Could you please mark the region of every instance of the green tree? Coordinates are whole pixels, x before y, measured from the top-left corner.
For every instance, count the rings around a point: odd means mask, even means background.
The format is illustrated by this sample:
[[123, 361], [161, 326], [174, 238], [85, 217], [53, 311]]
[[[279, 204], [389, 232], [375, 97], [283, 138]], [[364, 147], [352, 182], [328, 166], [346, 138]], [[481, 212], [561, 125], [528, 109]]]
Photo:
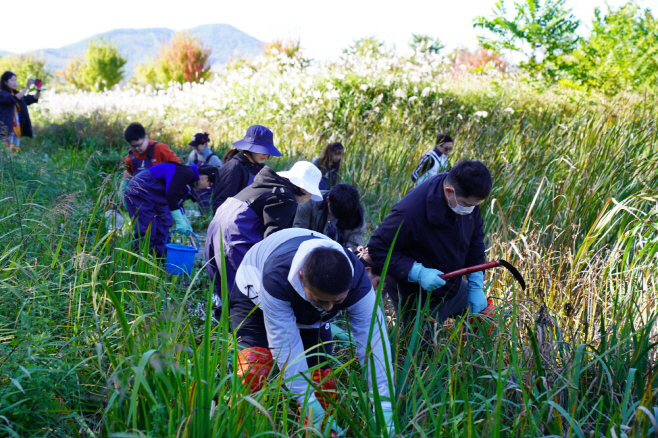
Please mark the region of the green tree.
[[123, 80], [124, 76], [124, 72], [123, 68], [127, 60], [120, 55], [117, 46], [108, 41], [100, 40], [91, 40], [83, 56], [70, 59], [65, 70], [58, 75], [62, 77], [77, 88], [83, 90], [97, 92], [112, 88]]
[[626, 89], [633, 89], [648, 85], [654, 85], [658, 75], [658, 22], [648, 10], [642, 10], [631, 2], [616, 10], [608, 9], [605, 15], [597, 7], [592, 25], [592, 31], [588, 39], [583, 42], [580, 49], [575, 54], [577, 62], [573, 73], [574, 77], [590, 88], [595, 88], [611, 93]]
[[504, 4], [506, 0], [499, 0], [493, 10], [494, 18], [486, 18], [481, 16], [474, 18], [474, 26], [490, 31], [493, 37], [479, 36], [479, 43], [486, 49], [492, 49], [498, 52], [505, 49], [518, 52], [526, 56], [527, 60], [521, 63], [521, 66], [531, 71], [547, 73], [551, 76], [557, 76], [569, 69], [569, 62], [564, 58], [571, 54], [577, 47], [579, 39], [574, 33], [580, 23], [569, 10], [565, 8], [566, 0], [523, 0], [514, 4], [516, 15], [511, 19], [507, 17], [507, 11]]
[[[10, 55], [0, 59], [0, 75], [5, 71], [11, 71], [15, 73], [19, 84], [25, 84], [29, 78], [37, 78], [42, 79], [44, 85], [52, 78], [52, 74], [47, 71], [45, 67], [45, 61], [32, 55]], [[23, 87], [19, 85], [21, 89]]]
[[434, 39], [427, 35], [417, 34], [412, 34], [412, 40], [410, 43], [410, 47], [415, 51], [425, 52], [432, 53], [439, 53], [445, 46], [438, 38]]
[[175, 34], [170, 43], [163, 43], [156, 59], [136, 67], [135, 74], [135, 81], [142, 84], [157, 83], [167, 84], [171, 82], [183, 83], [188, 82], [198, 82], [209, 79], [211, 75], [209, 59], [212, 51], [209, 47], [203, 45], [201, 40], [192, 36], [186, 31]]

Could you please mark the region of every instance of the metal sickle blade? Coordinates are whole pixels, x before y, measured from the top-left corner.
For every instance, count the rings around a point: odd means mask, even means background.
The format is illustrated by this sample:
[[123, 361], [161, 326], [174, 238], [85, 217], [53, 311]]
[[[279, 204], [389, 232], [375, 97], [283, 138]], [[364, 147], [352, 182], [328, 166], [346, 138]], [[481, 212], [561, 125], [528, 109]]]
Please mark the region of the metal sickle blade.
[[519, 283], [525, 292], [526, 286], [523, 276], [521, 274], [513, 265], [506, 261], [501, 259], [502, 260], [499, 260], [500, 265], [505, 267], [508, 271], [512, 273], [515, 278]]

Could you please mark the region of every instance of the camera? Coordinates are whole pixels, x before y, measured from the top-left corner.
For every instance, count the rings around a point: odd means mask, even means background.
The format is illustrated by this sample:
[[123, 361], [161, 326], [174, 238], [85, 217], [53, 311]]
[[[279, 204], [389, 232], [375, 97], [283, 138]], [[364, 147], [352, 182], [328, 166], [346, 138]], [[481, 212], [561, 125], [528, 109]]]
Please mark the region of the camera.
[[42, 88], [42, 80], [40, 79], [36, 79], [35, 82], [36, 87], [38, 88]]

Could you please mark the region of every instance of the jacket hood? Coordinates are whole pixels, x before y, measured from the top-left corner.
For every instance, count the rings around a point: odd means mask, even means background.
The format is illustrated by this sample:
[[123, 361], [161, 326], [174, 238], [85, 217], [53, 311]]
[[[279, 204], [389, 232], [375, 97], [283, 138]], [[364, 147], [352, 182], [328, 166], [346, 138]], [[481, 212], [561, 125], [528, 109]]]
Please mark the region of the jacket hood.
[[277, 188], [279, 187], [284, 188], [293, 189], [293, 184], [287, 179], [280, 176], [275, 172], [268, 166], [265, 166], [255, 177], [252, 188]]

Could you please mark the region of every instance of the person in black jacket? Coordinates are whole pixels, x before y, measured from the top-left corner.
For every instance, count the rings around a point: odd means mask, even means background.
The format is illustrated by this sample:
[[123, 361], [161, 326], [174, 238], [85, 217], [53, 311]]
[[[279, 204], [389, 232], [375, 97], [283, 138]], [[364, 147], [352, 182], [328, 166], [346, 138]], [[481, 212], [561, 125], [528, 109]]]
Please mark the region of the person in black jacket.
[[219, 171], [218, 180], [213, 189], [212, 197], [213, 215], [228, 197], [234, 196], [246, 187], [252, 184], [255, 177], [264, 166], [263, 161], [271, 156], [282, 156], [281, 152], [273, 145], [273, 133], [266, 127], [259, 125], [249, 127], [244, 138], [232, 144], [241, 152], [223, 164]]
[[[5, 71], [0, 78], [0, 139], [5, 140], [2, 142], [11, 144], [13, 148], [18, 149], [21, 137], [33, 137], [32, 127], [27, 106], [35, 103], [39, 101], [41, 90], [41, 82], [33, 78], [28, 79], [27, 84], [22, 90], [18, 91], [17, 79], [16, 74], [10, 71]], [[34, 84], [38, 84], [37, 93], [34, 95], [28, 95], [29, 86]]]
[[487, 301], [483, 291], [483, 272], [470, 274], [466, 283], [459, 277], [445, 281], [438, 276], [444, 273], [483, 263], [485, 259], [483, 221], [479, 206], [490, 193], [492, 185], [491, 175], [485, 165], [478, 161], [462, 161], [447, 173], [440, 174], [414, 189], [397, 204], [376, 230], [368, 243], [369, 253], [375, 265], [382, 268], [394, 239], [395, 244], [388, 268], [385, 287], [398, 311], [402, 310], [401, 318], [404, 323], [414, 316], [416, 307], [423, 307], [428, 298], [432, 317], [440, 322], [453, 315], [459, 314], [469, 307], [471, 312], [478, 313], [487, 307]]
[[[227, 199], [218, 210], [208, 228], [205, 250], [205, 259], [209, 262], [207, 268], [211, 279], [215, 278], [215, 304], [221, 305], [221, 287], [218, 275], [222, 255], [226, 257], [226, 274], [229, 291], [233, 286], [235, 274], [247, 251], [254, 245], [279, 230], [292, 227], [297, 205], [311, 200], [323, 200], [318, 186], [321, 178], [320, 170], [309, 162], [302, 161], [295, 163], [290, 171], [277, 173], [266, 166], [256, 176], [252, 185], [244, 189], [236, 195]], [[224, 255], [220, 250], [220, 238], [223, 239]]]

